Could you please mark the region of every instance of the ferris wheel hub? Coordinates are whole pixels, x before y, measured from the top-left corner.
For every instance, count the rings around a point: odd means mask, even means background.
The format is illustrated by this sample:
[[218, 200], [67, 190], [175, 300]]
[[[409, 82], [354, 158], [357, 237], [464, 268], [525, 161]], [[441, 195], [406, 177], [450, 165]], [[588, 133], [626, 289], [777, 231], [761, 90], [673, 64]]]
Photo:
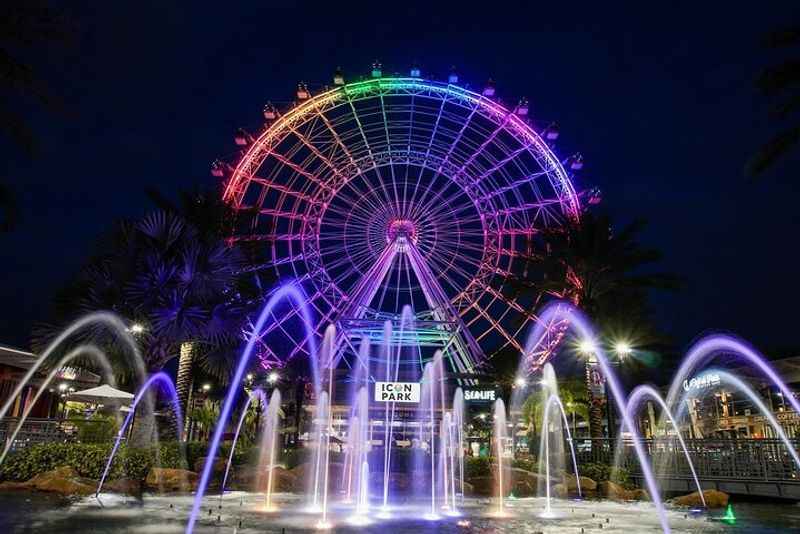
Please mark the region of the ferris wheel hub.
[[403, 238], [406, 240], [416, 244], [417, 240], [417, 235], [416, 226], [412, 221], [405, 219], [394, 219], [389, 223], [386, 234], [387, 242], [389, 244], [396, 242], [399, 238]]

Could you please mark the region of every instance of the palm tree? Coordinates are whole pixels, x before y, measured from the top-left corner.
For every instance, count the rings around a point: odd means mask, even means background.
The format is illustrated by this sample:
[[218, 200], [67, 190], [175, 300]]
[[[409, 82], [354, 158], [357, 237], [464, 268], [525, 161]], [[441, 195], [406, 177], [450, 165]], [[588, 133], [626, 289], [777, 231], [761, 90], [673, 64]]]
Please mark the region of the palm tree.
[[[774, 102], [769, 113], [771, 119], [783, 123], [782, 129], [766, 142], [747, 164], [746, 171], [750, 176], [756, 176], [773, 167], [775, 163], [800, 147], [800, 124], [797, 120], [797, 115], [800, 110], [800, 54], [784, 59], [781, 63], [765, 68], [756, 80], [756, 87], [764, 96]], [[766, 47], [775, 50], [793, 49], [796, 55], [800, 46], [800, 27], [792, 27], [770, 33], [765, 39]], [[786, 123], [792, 117], [794, 122]]]
[[[167, 362], [179, 354], [184, 343], [191, 343], [191, 353], [201, 364], [205, 372], [224, 381], [227, 377], [232, 351], [240, 344], [242, 328], [249, 308], [241, 276], [243, 257], [239, 250], [221, 239], [200, 234], [197, 229], [176, 214], [164, 211], [156, 211], [135, 222], [122, 222], [101, 242], [100, 251], [57, 299], [56, 320], [51, 324], [38, 326], [34, 333], [34, 346], [41, 347], [56, 333], [62, 324], [78, 315], [91, 311], [107, 309], [142, 326], [142, 332], [137, 334], [148, 370], [154, 372], [162, 369]], [[108, 346], [110, 340], [103, 331], [89, 330], [75, 340], [84, 342], [87, 338]]]
[[[555, 297], [568, 300], [583, 309], [603, 331], [616, 331], [622, 329], [636, 334], [641, 345], [661, 340], [650, 318], [647, 303], [647, 291], [651, 289], [676, 289], [680, 284], [677, 277], [661, 273], [642, 273], [643, 269], [658, 261], [662, 256], [657, 250], [641, 247], [638, 238], [645, 225], [643, 221], [637, 220], [624, 227], [616, 234], [612, 229], [612, 220], [607, 216], [586, 212], [579, 221], [570, 221], [564, 227], [545, 230], [538, 236], [522, 272], [512, 283], [521, 294], [531, 289], [535, 291], [543, 290]], [[602, 438], [602, 407], [598, 399], [593, 399], [589, 379], [590, 362], [587, 360], [587, 398], [589, 402], [590, 435], [594, 438]]]

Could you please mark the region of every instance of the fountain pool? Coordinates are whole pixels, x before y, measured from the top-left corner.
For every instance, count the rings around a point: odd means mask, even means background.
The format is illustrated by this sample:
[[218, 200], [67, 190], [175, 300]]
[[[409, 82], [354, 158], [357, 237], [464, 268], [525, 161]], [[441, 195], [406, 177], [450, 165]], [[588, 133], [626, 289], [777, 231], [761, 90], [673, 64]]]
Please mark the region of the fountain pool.
[[[430, 507], [428, 502], [402, 503], [403, 513], [386, 520], [355, 515], [355, 505], [331, 505], [330, 518], [336, 532], [385, 533], [437, 532], [468, 533], [472, 532], [527, 533], [590, 533], [600, 532], [625, 534], [660, 532], [660, 524], [652, 503], [617, 503], [610, 501], [553, 500], [552, 511], [556, 519], [543, 519], [538, 516], [545, 505], [544, 498], [519, 499], [506, 503], [507, 517], [497, 518], [491, 516], [492, 503], [488, 499], [465, 498], [458, 517], [443, 516], [435, 522], [422, 518]], [[15, 494], [0, 494], [0, 532], [46, 532], [50, 534], [75, 533], [75, 524], [92, 525], [92, 533], [166, 534], [183, 532], [193, 499], [192, 495], [170, 496], [145, 495], [142, 501], [113, 494], [104, 495], [102, 508], [92, 496], [73, 502], [59, 500], [42, 494]], [[282, 511], [278, 513], [264, 513], [264, 494], [241, 492], [227, 492], [219, 509], [219, 497], [211, 495], [205, 499], [195, 529], [198, 533], [272, 533], [313, 531], [319, 518], [317, 514], [303, 513], [304, 496], [279, 494], [273, 496]], [[800, 506], [740, 503], [735, 505], [737, 520], [733, 525], [712, 520], [723, 515], [722, 509], [707, 515], [692, 516], [681, 510], [668, 510], [669, 521], [674, 533], [715, 533], [738, 532], [774, 534], [800, 530]], [[372, 502], [377, 509], [380, 502]]]

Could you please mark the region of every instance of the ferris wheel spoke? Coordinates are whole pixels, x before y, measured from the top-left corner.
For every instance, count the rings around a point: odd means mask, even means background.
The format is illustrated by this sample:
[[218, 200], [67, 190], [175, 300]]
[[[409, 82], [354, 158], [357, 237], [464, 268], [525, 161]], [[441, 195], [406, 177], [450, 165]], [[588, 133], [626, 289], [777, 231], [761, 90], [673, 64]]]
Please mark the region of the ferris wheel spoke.
[[[475, 301], [472, 301], [470, 305], [467, 309], [474, 309], [486, 321], [491, 325], [491, 328], [484, 331], [483, 333], [476, 337], [476, 341], [479, 341], [493, 331], [497, 332], [499, 334], [516, 349], [523, 353], [524, 349], [520, 343], [505, 328], [482, 307]], [[466, 313], [462, 310], [462, 317]]]

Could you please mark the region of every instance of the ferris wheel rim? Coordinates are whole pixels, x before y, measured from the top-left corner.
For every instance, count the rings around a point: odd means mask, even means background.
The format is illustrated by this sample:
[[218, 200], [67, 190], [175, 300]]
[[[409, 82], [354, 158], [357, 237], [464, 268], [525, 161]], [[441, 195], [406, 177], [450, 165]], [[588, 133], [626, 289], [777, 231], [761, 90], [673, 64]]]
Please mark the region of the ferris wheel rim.
[[[370, 91], [430, 91], [442, 99], [442, 105], [451, 98], [453, 102], [468, 102], [484, 113], [498, 128], [513, 133], [525, 150], [533, 150], [546, 161], [547, 167], [542, 172], [551, 182], [553, 191], [558, 197], [551, 202], [559, 204], [564, 217], [578, 219], [580, 215], [580, 201], [567, 172], [543, 137], [512, 110], [480, 94], [455, 85], [419, 78], [397, 77], [381, 77], [339, 86], [309, 98], [279, 117], [251, 142], [234, 168], [224, 190], [223, 199], [237, 208], [242, 208], [242, 202], [249, 180], [258, 176], [258, 171], [280, 142], [309, 117], [325, 115], [326, 105], [347, 102], [352, 106], [353, 98], [370, 99]], [[310, 172], [303, 175], [314, 184], [309, 206], [304, 213], [285, 214], [302, 221], [300, 244], [288, 243], [291, 257], [296, 246], [310, 271], [302, 277], [318, 286], [326, 286], [346, 299], [348, 294], [330, 279], [320, 251], [320, 233], [330, 201], [355, 178], [369, 171], [395, 165], [398, 157], [412, 157], [410, 145], [408, 151], [387, 150], [355, 159], [344, 149], [349, 159], [344, 166], [331, 162], [329, 174], [337, 177], [338, 183], [333, 186], [320, 180]], [[469, 292], [478, 290], [489, 291], [491, 277], [498, 276], [500, 257], [491, 256], [501, 245], [504, 229], [502, 221], [497, 220], [498, 208], [488, 209], [480, 204], [489, 202], [490, 193], [484, 192], [476, 197], [475, 192], [491, 186], [479, 183], [466, 171], [469, 160], [460, 167], [442, 174], [455, 182], [456, 176], [464, 180], [463, 191], [470, 199], [480, 217], [484, 233], [484, 253], [472, 277], [464, 281], [461, 293], [452, 296], [453, 303]], [[430, 153], [430, 144], [420, 166], [436, 162], [440, 172], [455, 147], [455, 143], [444, 159]], [[332, 311], [321, 314], [318, 326], [336, 314]], [[323, 294], [321, 299], [333, 308], [334, 304]], [[273, 256], [277, 254], [274, 240], [270, 248]], [[302, 166], [295, 163], [297, 172], [302, 174]], [[494, 302], [503, 296], [492, 293]], [[316, 267], [309, 267], [310, 262], [316, 262]], [[287, 166], [292, 162], [280, 160]]]

